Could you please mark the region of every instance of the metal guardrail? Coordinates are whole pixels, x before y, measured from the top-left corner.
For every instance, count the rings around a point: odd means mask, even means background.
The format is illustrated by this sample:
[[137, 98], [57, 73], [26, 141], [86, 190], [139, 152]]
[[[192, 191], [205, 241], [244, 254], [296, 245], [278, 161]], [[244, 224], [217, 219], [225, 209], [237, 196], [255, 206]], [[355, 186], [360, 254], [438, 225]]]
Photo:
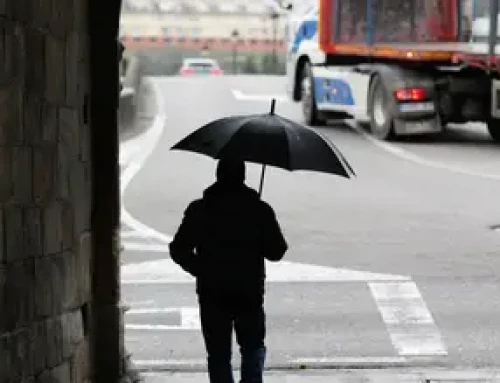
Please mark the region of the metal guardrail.
[[118, 119], [120, 132], [133, 128], [136, 122], [140, 88], [142, 84], [142, 67], [140, 59], [136, 56], [132, 56], [123, 59], [121, 63], [121, 76], [120, 80], [122, 85], [122, 89], [120, 93], [120, 98], [118, 112]]

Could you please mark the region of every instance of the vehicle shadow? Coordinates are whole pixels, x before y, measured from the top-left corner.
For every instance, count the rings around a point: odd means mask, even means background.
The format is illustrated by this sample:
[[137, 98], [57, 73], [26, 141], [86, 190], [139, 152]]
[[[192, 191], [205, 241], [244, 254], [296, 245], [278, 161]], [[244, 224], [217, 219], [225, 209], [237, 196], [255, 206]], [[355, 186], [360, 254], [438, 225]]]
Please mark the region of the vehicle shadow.
[[397, 139], [398, 144], [410, 144], [414, 145], [425, 144], [453, 146], [462, 147], [467, 146], [474, 147], [497, 148], [500, 146], [492, 140], [485, 127], [474, 124], [474, 126], [460, 125], [453, 125], [447, 126], [446, 130], [441, 133], [415, 136], [404, 136]]
[[354, 121], [346, 119], [347, 120], [329, 120], [326, 125], [320, 126], [315, 129], [323, 133], [330, 132], [336, 132], [339, 134], [347, 136], [359, 136], [359, 134], [353, 127]]

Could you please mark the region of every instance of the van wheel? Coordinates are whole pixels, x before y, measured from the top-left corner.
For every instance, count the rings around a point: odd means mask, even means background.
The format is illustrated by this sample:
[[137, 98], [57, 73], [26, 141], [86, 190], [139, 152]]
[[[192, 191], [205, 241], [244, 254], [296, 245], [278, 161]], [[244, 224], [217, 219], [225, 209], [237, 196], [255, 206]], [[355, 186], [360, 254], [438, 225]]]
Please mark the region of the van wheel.
[[394, 125], [394, 119], [391, 110], [391, 103], [390, 96], [383, 84], [381, 78], [377, 74], [374, 78], [370, 86], [368, 104], [370, 123], [370, 130], [373, 135], [379, 139], [384, 140], [391, 140], [395, 138]]
[[305, 123], [310, 126], [316, 126], [325, 125], [326, 121], [319, 111], [317, 109], [314, 90], [314, 79], [313, 79], [311, 66], [308, 61], [304, 66], [301, 78], [301, 100], [302, 110], [304, 118]]

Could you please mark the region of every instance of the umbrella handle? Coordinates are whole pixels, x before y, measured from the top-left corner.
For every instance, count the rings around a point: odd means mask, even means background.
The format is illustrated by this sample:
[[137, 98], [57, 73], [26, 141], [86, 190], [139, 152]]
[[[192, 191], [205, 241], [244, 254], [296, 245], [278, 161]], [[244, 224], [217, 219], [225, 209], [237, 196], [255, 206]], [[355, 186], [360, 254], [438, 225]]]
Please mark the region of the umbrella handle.
[[264, 182], [264, 178], [265, 174], [266, 166], [264, 163], [262, 166], [260, 181], [259, 192], [259, 197], [263, 196], [262, 195], [263, 186]]

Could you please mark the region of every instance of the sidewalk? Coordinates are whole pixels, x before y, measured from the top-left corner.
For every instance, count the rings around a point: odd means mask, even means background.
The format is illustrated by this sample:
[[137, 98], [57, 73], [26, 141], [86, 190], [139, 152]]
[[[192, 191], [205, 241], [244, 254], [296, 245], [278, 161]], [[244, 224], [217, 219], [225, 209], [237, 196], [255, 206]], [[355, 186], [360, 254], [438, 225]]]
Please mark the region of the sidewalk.
[[[482, 370], [455, 370], [451, 371], [443, 369], [429, 370], [423, 369], [419, 370], [326, 370], [318, 370], [283, 372], [267, 372], [264, 383], [362, 383], [459, 383], [487, 383], [500, 382], [500, 371]], [[206, 373], [143, 373], [141, 376], [144, 383], [208, 383], [208, 378]], [[238, 370], [234, 374], [236, 383], [238, 380]]]

